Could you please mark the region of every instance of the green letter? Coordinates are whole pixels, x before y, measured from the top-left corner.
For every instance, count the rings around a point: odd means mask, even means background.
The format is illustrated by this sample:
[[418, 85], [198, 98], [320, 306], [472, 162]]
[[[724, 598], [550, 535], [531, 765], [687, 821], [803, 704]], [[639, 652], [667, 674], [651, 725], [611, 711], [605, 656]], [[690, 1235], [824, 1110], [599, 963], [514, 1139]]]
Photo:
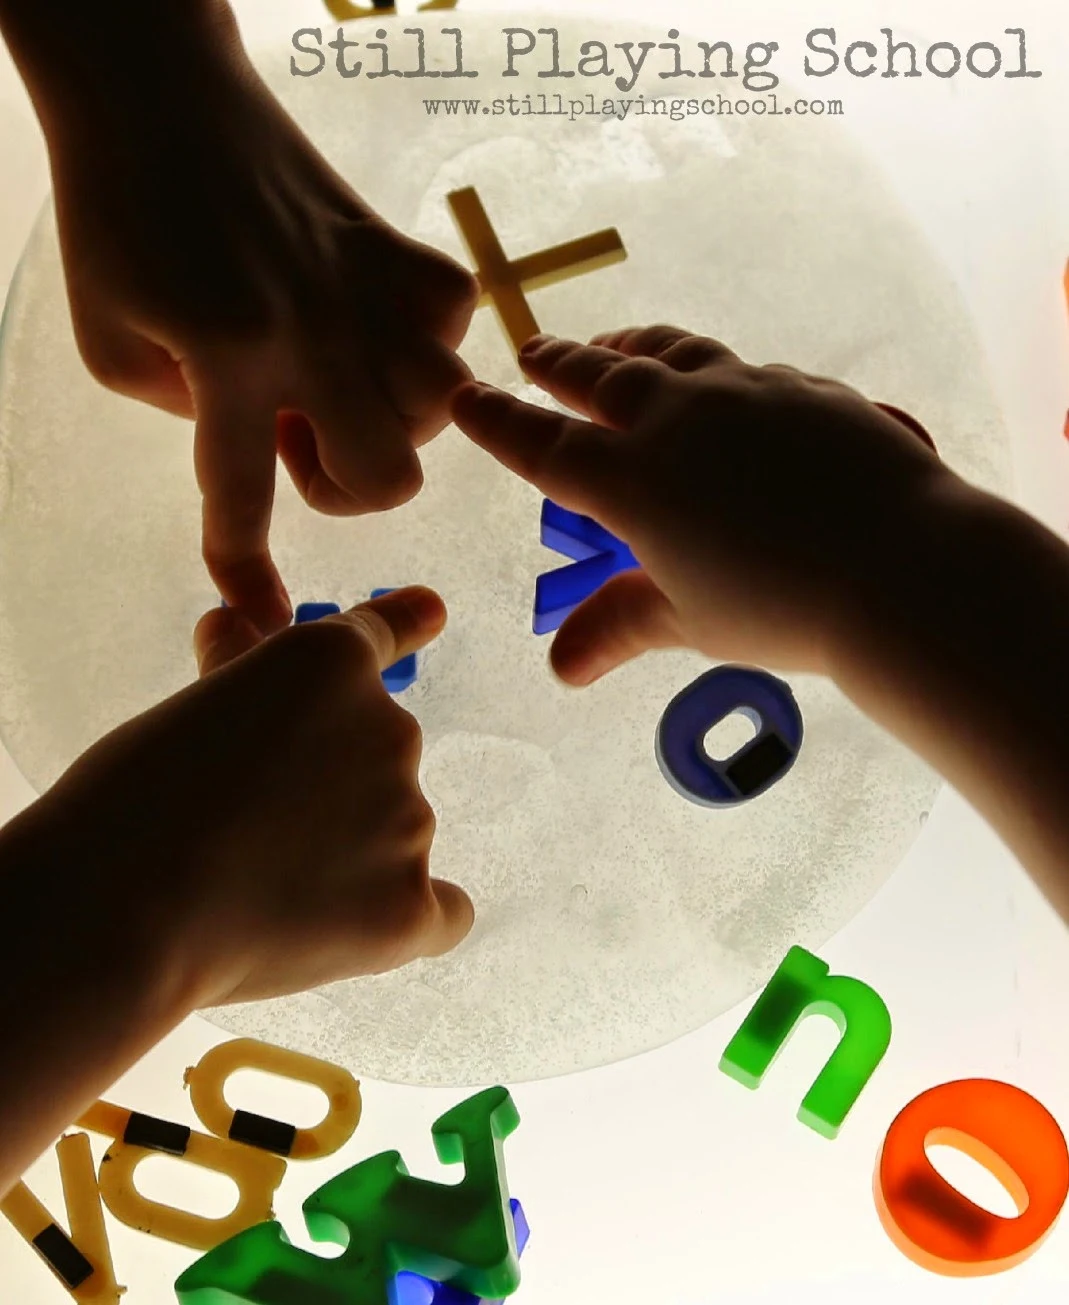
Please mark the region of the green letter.
[[792, 947], [721, 1057], [720, 1070], [752, 1089], [757, 1087], [794, 1028], [806, 1014], [823, 1014], [835, 1021], [843, 1037], [802, 1102], [797, 1118], [824, 1136], [833, 1140], [850, 1110], [885, 1053], [891, 1037], [891, 1020], [884, 1002], [871, 987], [853, 978], [828, 975], [828, 965], [801, 947]]
[[180, 1305], [392, 1305], [390, 1286], [396, 1274], [404, 1269], [482, 1297], [506, 1297], [519, 1286], [519, 1264], [503, 1162], [503, 1143], [520, 1122], [508, 1090], [498, 1086], [478, 1094], [447, 1112], [431, 1126], [436, 1149], [443, 1164], [464, 1163], [464, 1178], [458, 1185], [444, 1185], [410, 1177], [397, 1151], [374, 1156], [330, 1180], [309, 1197], [303, 1207], [308, 1231], [315, 1240], [333, 1242], [346, 1248], [340, 1258], [326, 1259], [291, 1246], [277, 1222], [258, 1224], [209, 1252], [180, 1277], [175, 1286]]

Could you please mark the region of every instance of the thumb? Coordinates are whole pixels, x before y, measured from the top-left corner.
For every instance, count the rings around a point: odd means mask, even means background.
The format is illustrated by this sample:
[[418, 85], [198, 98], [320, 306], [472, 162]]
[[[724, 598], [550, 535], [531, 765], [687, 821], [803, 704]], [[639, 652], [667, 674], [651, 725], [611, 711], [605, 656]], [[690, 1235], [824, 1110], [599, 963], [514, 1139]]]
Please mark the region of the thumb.
[[201, 678], [209, 675], [260, 644], [264, 637], [250, 621], [233, 608], [216, 608], [205, 614], [194, 629], [194, 649]]
[[556, 673], [565, 682], [578, 686], [589, 684], [624, 663], [653, 648], [678, 647], [687, 644], [677, 613], [670, 601], [643, 570], [632, 570], [615, 576], [570, 614], [559, 629], [551, 650], [551, 662]]
[[411, 586], [390, 592], [341, 614], [325, 618], [329, 622], [348, 624], [358, 630], [372, 648], [380, 671], [422, 648], [439, 634], [446, 623], [447, 613], [443, 600], [431, 589], [421, 586]]

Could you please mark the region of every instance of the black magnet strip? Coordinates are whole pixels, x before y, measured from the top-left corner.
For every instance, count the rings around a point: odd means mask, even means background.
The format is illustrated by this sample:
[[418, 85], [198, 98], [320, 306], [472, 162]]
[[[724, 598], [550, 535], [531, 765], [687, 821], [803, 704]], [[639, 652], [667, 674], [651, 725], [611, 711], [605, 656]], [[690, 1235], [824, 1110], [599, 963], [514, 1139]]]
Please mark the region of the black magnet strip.
[[791, 751], [778, 735], [771, 732], [756, 742], [724, 770], [725, 776], [739, 791], [742, 796], [747, 797], [754, 793], [772, 777], [780, 772], [793, 755]]
[[192, 1129], [175, 1123], [132, 1111], [122, 1139], [127, 1144], [180, 1157], [184, 1155], [188, 1147]]
[[94, 1272], [93, 1266], [59, 1227], [53, 1222], [33, 1239], [33, 1245], [67, 1287], [72, 1291], [82, 1285]]
[[235, 1113], [228, 1135], [231, 1140], [284, 1156], [290, 1156], [296, 1137], [297, 1131], [295, 1126], [287, 1124], [238, 1109]]

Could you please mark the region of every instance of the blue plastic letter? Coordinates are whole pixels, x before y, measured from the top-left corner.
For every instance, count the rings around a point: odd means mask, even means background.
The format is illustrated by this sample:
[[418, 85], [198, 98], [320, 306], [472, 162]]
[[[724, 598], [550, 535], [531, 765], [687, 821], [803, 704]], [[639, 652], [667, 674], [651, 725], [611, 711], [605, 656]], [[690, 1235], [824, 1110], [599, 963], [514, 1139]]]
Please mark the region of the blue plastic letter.
[[569, 511], [547, 499], [543, 504], [541, 523], [541, 543], [572, 559], [574, 564], [540, 575], [537, 580], [533, 624], [534, 633], [541, 635], [558, 629], [568, 615], [615, 574], [638, 567], [639, 563], [629, 547], [592, 519]]
[[[696, 804], [715, 807], [737, 805], [766, 791], [792, 767], [802, 742], [803, 727], [801, 714], [788, 685], [765, 671], [737, 666], [722, 666], [703, 674], [670, 702], [659, 723], [656, 738], [656, 757], [666, 779], [680, 794]], [[727, 760], [713, 760], [704, 748], [704, 738], [713, 726], [735, 711], [745, 716], [757, 727], [757, 736]]]

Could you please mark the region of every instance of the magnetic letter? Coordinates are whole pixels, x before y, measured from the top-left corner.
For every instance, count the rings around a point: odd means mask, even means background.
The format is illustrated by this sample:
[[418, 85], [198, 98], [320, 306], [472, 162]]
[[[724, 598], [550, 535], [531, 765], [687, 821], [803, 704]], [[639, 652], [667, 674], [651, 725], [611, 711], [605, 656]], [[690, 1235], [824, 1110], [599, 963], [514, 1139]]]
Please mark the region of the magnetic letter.
[[464, 1179], [452, 1186], [410, 1177], [397, 1151], [371, 1157], [326, 1183], [303, 1204], [310, 1236], [344, 1246], [342, 1255], [328, 1260], [292, 1246], [278, 1223], [264, 1223], [213, 1249], [180, 1277], [175, 1285], [180, 1305], [293, 1305], [297, 1302], [345, 1305], [393, 1305], [393, 1280], [404, 1270], [487, 1299], [510, 1295], [519, 1285], [518, 1253], [503, 1164], [503, 1142], [518, 1125], [518, 1114], [507, 1090], [499, 1086], [480, 1093], [447, 1112], [431, 1128], [440, 1161], [464, 1164]]
[[[946, 1083], [917, 1096], [895, 1118], [881, 1146], [874, 1179], [874, 1193], [880, 1220], [894, 1244], [911, 1260], [934, 1273], [958, 1277], [988, 1275], [1008, 1269], [1028, 1258], [1049, 1235], [1069, 1192], [1069, 1153], [1059, 1125], [1041, 1104], [1024, 1091], [998, 1081], [975, 1079]], [[953, 1146], [986, 1167], [1007, 1189], [1020, 1212], [1017, 1218], [1003, 1218], [982, 1209], [944, 1180], [932, 1166], [924, 1147], [941, 1144]]]
[[751, 1089], [756, 1089], [793, 1030], [807, 1014], [823, 1014], [834, 1020], [843, 1037], [802, 1102], [797, 1118], [823, 1136], [834, 1139], [847, 1115], [886, 1052], [891, 1036], [891, 1020], [884, 1002], [871, 987], [853, 978], [828, 975], [828, 965], [801, 947], [792, 947], [723, 1054], [719, 1069]]

